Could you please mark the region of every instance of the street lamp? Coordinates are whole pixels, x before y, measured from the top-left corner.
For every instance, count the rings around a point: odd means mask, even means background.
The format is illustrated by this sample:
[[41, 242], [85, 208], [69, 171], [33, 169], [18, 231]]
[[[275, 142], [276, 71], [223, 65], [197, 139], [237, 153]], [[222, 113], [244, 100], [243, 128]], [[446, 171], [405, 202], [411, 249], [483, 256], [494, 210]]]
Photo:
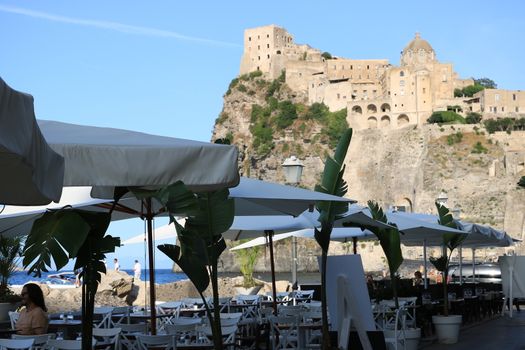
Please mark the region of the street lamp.
[[446, 207], [447, 207], [448, 198], [447, 194], [443, 191], [442, 190], [436, 199], [436, 202]]
[[302, 175], [302, 171], [304, 166], [299, 159], [295, 156], [290, 156], [292, 157], [287, 158], [282, 165], [283, 167], [286, 183], [290, 184], [294, 184], [294, 185], [299, 183]]
[[[283, 167], [286, 183], [294, 185], [299, 185], [301, 177], [304, 166], [299, 159], [295, 156], [291, 156], [284, 161], [282, 165]], [[297, 256], [297, 239], [294, 235], [292, 238], [292, 284], [294, 287], [297, 283], [297, 271], [298, 267]]]

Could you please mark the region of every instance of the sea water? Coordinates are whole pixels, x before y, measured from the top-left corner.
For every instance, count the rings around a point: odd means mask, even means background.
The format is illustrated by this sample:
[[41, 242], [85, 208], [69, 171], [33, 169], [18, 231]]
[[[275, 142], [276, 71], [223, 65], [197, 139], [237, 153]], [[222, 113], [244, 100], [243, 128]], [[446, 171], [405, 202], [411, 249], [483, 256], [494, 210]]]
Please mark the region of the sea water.
[[[40, 278], [35, 277], [31, 275], [28, 275], [26, 271], [19, 271], [15, 272], [13, 276], [9, 280], [9, 285], [22, 285], [31, 281], [36, 282], [41, 282], [45, 283], [46, 278], [50, 275], [56, 274], [60, 272], [68, 272], [65, 270], [57, 272], [58, 271], [43, 272]], [[160, 284], [164, 284], [178, 281], [187, 279], [186, 275], [182, 273], [176, 273], [169, 269], [155, 269], [155, 283]], [[145, 270], [142, 269], [141, 280], [149, 280], [149, 272], [147, 275]], [[121, 270], [132, 276], [133, 276], [133, 270]]]

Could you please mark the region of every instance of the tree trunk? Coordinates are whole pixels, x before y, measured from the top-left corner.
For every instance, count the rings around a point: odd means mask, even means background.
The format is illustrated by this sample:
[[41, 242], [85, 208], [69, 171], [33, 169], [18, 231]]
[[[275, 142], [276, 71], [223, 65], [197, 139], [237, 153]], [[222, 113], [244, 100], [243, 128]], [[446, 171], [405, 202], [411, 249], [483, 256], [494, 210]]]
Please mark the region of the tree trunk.
[[329, 350], [331, 347], [329, 330], [328, 325], [327, 297], [326, 294], [326, 287], [327, 253], [329, 252], [322, 250], [321, 277], [321, 291], [322, 313], [322, 350]]
[[95, 295], [98, 288], [98, 283], [95, 276], [96, 272], [92, 264], [88, 264], [84, 270], [84, 279], [82, 287], [82, 350], [92, 350], [93, 323], [93, 315], [94, 311]]
[[443, 280], [444, 300], [444, 316], [448, 316], [449, 315], [448, 300], [448, 290], [447, 286], [448, 274], [448, 263], [447, 265], [444, 272], [443, 273]]

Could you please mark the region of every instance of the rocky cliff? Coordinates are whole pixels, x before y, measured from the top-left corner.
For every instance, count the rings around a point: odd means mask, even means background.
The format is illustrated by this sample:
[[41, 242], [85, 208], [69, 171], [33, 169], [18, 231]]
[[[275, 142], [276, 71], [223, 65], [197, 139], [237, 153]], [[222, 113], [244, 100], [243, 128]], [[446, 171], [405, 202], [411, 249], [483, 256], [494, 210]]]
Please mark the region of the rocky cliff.
[[[463, 219], [504, 229], [515, 238], [524, 238], [525, 190], [518, 190], [516, 184], [519, 177], [525, 174], [525, 131], [489, 134], [481, 125], [444, 125], [430, 124], [389, 130], [368, 129], [354, 132], [347, 160], [346, 180], [349, 184], [348, 196], [364, 204], [371, 199], [377, 201], [386, 208], [391, 207], [425, 213], [434, 211], [434, 201], [440, 192], [445, 192], [449, 198], [448, 205], [459, 213]], [[284, 80], [269, 82], [258, 76], [244, 76], [233, 81], [224, 97], [224, 107], [214, 127], [212, 138], [228, 138], [241, 149], [242, 175], [283, 183], [284, 177], [281, 164], [289, 155], [297, 155], [305, 165], [301, 186], [311, 189], [319, 180], [326, 152], [330, 152], [337, 140], [337, 132], [349, 125], [339, 117], [346, 114], [346, 109], [329, 116], [320, 106], [306, 106], [306, 96], [296, 95], [286, 87]], [[310, 258], [319, 254], [314, 242], [300, 241], [300, 266], [315, 269], [316, 263]], [[377, 249], [365, 257], [365, 266], [374, 270], [381, 266], [381, 250]], [[280, 120], [287, 115], [280, 108], [282, 101], [288, 101], [296, 107], [291, 120]], [[289, 244], [277, 260], [280, 267], [287, 269], [290, 265]], [[235, 263], [230, 253], [220, 257], [225, 270], [235, 270]], [[405, 249], [405, 256], [416, 258], [422, 254], [417, 248]], [[490, 251], [480, 253], [486, 257], [502, 251]], [[258, 268], [263, 269], [267, 266], [259, 259]], [[341, 251], [345, 249], [334, 245], [334, 250]], [[523, 251], [519, 245], [516, 250]]]

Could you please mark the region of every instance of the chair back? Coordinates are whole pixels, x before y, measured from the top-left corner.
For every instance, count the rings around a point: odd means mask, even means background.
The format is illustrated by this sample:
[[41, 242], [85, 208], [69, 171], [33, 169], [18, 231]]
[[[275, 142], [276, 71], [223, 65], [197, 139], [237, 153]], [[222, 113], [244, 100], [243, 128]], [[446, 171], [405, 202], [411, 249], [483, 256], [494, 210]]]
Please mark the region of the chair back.
[[184, 325], [193, 324], [191, 325], [201, 324], [202, 322], [201, 318], [193, 317], [179, 317], [174, 319], [172, 324], [177, 325]]
[[165, 326], [165, 330], [167, 334], [171, 335], [175, 335], [179, 337], [183, 335], [190, 334], [195, 332], [197, 327], [201, 325], [200, 321], [199, 323], [177, 324], [170, 324]]
[[176, 346], [175, 337], [172, 335], [138, 335], [137, 338], [140, 350], [148, 350], [151, 348], [163, 348], [167, 350], [175, 350]]
[[32, 350], [40, 350], [47, 349], [47, 344], [48, 340], [56, 338], [56, 334], [52, 333], [48, 334], [36, 335], [20, 335], [16, 334], [12, 335], [12, 339], [32, 339], [34, 342], [32, 348]]
[[[47, 342], [48, 349], [53, 350], [81, 350], [82, 348], [82, 341], [80, 340], [60, 340], [52, 339]], [[95, 339], [93, 342], [93, 347], [95, 347], [96, 343]]]
[[248, 295], [240, 294], [236, 296], [235, 297], [235, 301], [236, 299], [237, 303], [244, 304], [257, 304], [260, 300], [260, 296], [258, 295]]
[[94, 314], [93, 316], [98, 320], [94, 320], [94, 327], [97, 328], [107, 328], [111, 326], [111, 319], [113, 308], [111, 307], [98, 307], [94, 309]]
[[19, 318], [20, 315], [21, 314], [15, 311], [9, 311], [8, 314], [10, 321], [11, 325], [11, 329], [16, 329], [16, 324]]
[[130, 324], [120, 323], [116, 324], [116, 328], [120, 328], [121, 329], [121, 333], [140, 333], [147, 334], [149, 331], [149, 325], [145, 323]]
[[121, 324], [124, 320], [126, 323], [130, 323], [130, 319], [131, 307], [127, 306], [122, 306], [124, 307], [114, 307], [111, 312], [111, 314], [109, 318], [109, 323], [110, 327], [117, 327], [116, 324]]
[[108, 349], [112, 348], [116, 350], [119, 348], [119, 341], [121, 332], [121, 328], [93, 328], [93, 336], [96, 340], [101, 342], [105, 345], [108, 345], [104, 348]]
[[0, 349], [3, 350], [11, 349], [18, 350], [23, 350], [27, 349], [27, 350], [31, 349], [34, 343], [34, 339], [0, 339]]

